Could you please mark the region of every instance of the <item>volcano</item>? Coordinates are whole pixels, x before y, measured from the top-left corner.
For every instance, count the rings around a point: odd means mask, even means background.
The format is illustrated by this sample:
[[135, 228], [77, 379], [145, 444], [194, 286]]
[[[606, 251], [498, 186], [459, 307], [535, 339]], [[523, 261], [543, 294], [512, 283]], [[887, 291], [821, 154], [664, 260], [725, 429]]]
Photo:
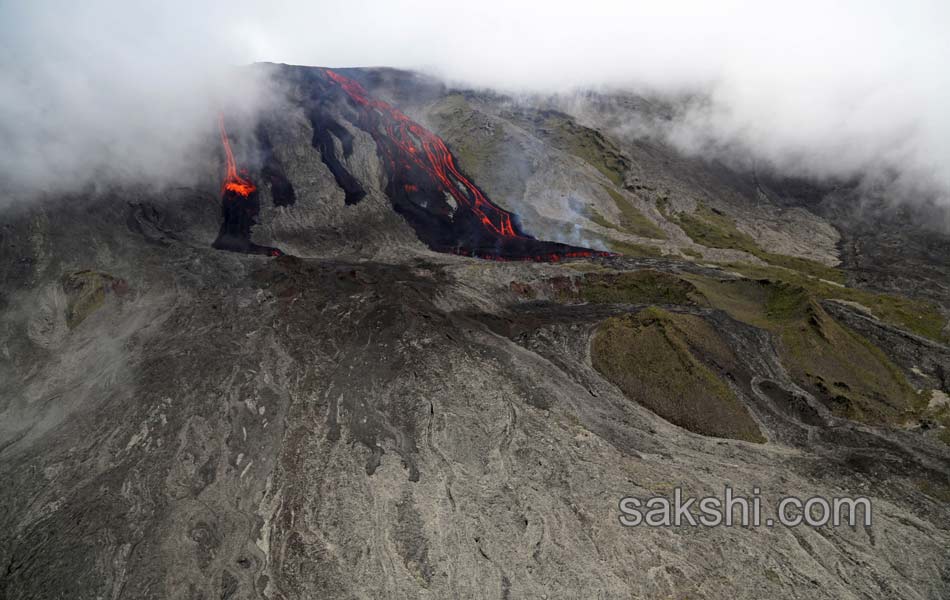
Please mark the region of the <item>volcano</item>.
[[[950, 599], [950, 235], [933, 231], [950, 213], [894, 203], [864, 186], [783, 178], [680, 153], [661, 139], [616, 126], [668, 115], [659, 98], [634, 102], [626, 93], [593, 93], [568, 109], [559, 98], [512, 98], [393, 70], [255, 65], [272, 101], [250, 120], [236, 112], [214, 117], [202, 157], [158, 186], [97, 175], [86, 191], [43, 192], [35, 201], [0, 200], [0, 600], [115, 599], [589, 598]], [[783, 498], [828, 499], [831, 523], [770, 524]], [[666, 497], [666, 520], [692, 505], [680, 526], [626, 526], [625, 498], [656, 502]], [[701, 497], [735, 517], [735, 526], [691, 524]], [[544, 239], [622, 249], [624, 257], [548, 263], [593, 251]], [[847, 504], [873, 503], [873, 526], [849, 522]], [[787, 516], [802, 518], [809, 510], [790, 505]]]
[[[523, 229], [516, 215], [499, 207], [459, 168], [456, 158], [442, 139], [387, 102], [372, 97], [360, 83], [334, 70], [322, 68], [306, 80], [308, 96], [305, 108], [313, 130], [312, 144], [344, 194], [344, 203], [350, 206], [360, 203], [368, 195], [364, 185], [347, 165], [353, 151], [353, 133], [335, 117], [338, 112], [350, 124], [370, 135], [385, 173], [384, 191], [394, 211], [406, 220], [423, 243], [434, 251], [499, 261], [513, 260], [555, 262], [563, 259], [609, 256], [613, 253], [534, 238]], [[280, 250], [251, 243], [250, 234], [260, 210], [257, 188], [246, 173], [238, 171], [222, 118], [219, 122], [226, 161], [226, 173], [222, 188], [223, 225], [214, 247], [238, 252], [280, 255]], [[289, 205], [286, 188], [290, 185], [273, 156], [265, 132], [255, 135], [259, 149], [268, 159], [260, 170], [263, 177], [271, 180], [271, 190], [275, 205]]]

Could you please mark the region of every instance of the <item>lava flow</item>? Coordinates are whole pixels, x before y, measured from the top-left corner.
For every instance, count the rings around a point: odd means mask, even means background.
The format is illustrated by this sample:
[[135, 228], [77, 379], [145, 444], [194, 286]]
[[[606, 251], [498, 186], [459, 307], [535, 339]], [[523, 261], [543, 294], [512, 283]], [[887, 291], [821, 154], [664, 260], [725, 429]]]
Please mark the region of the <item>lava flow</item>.
[[[499, 235], [509, 237], [521, 236], [515, 232], [511, 214], [494, 205], [470, 182], [456, 168], [453, 158], [442, 139], [411, 120], [402, 112], [385, 102], [369, 98], [360, 84], [329, 69], [326, 74], [343, 88], [351, 98], [359, 104], [375, 110], [388, 117], [383, 125], [387, 136], [402, 152], [402, 160], [407, 159], [440, 181], [448, 192], [460, 203], [476, 213], [485, 226]], [[413, 184], [404, 184], [405, 189], [413, 188]], [[397, 157], [389, 156], [390, 161], [395, 161]]]
[[[524, 260], [553, 261], [571, 257], [608, 256], [612, 254], [533, 238], [521, 229], [515, 216], [492, 203], [480, 189], [461, 172], [443, 140], [386, 102], [371, 97], [360, 83], [327, 68], [325, 75], [340, 87], [357, 108], [357, 125], [372, 136], [376, 142], [389, 176], [387, 193], [395, 209], [407, 219], [422, 240], [434, 250], [497, 260]], [[338, 182], [345, 182], [344, 172], [337, 176]]]
[[263, 254], [273, 256], [280, 256], [284, 253], [276, 248], [258, 245], [251, 241], [251, 230], [255, 223], [260, 210], [257, 188], [250, 180], [239, 174], [228, 137], [225, 129], [223, 115], [219, 115], [219, 128], [226, 161], [226, 173], [222, 188], [222, 224], [217, 238], [213, 244], [214, 248], [251, 254]]
[[221, 138], [226, 157], [226, 175], [222, 189], [222, 193], [230, 191], [246, 198], [252, 193], [256, 191], [256, 186], [251, 182], [239, 175], [224, 125], [223, 115], [219, 115], [219, 126]]

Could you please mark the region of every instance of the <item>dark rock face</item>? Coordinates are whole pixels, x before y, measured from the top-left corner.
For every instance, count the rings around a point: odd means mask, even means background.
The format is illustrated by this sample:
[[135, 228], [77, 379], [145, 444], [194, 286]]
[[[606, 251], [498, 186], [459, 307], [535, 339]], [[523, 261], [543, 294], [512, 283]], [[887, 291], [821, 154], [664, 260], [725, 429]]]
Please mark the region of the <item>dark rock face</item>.
[[319, 150], [323, 162], [333, 175], [338, 186], [344, 191], [346, 204], [356, 204], [365, 197], [366, 193], [359, 182], [345, 167], [337, 157], [334, 145], [334, 138], [339, 141], [342, 148], [343, 158], [348, 158], [353, 153], [353, 136], [337, 122], [331, 119], [318, 108], [314, 108], [309, 111], [310, 122], [313, 129], [313, 146]]
[[[584, 219], [560, 224], [621, 243], [654, 244], [666, 257], [600, 256], [558, 264], [477, 260], [452, 254], [457, 249], [522, 257], [550, 253], [569, 259], [567, 246], [528, 237], [507, 247], [501, 235], [466, 236], [472, 215], [419, 165], [394, 170], [386, 161], [402, 151], [372, 133], [387, 122], [371, 123], [322, 70], [267, 66], [282, 75], [288, 102], [251, 125], [229, 124], [235, 159], [258, 187], [246, 197], [221, 199], [221, 156], [209, 156], [205, 184], [159, 192], [126, 189], [16, 204], [0, 213], [0, 591], [1, 598], [442, 598], [602, 597], [943, 598], [948, 596], [950, 460], [939, 400], [947, 390], [947, 347], [834, 298], [815, 300], [856, 343], [869, 344], [932, 405], [897, 422], [873, 426], [840, 418], [797, 382], [784, 360], [777, 321], [758, 322], [749, 305], [789, 311], [757, 296], [722, 299], [713, 292], [737, 280], [746, 252], [698, 246], [676, 224], [675, 211], [691, 211], [698, 197], [768, 249], [818, 261], [855, 240], [833, 211], [765, 182], [759, 195], [752, 175], [691, 161], [654, 142], [612, 139], [606, 169], [630, 169], [616, 183], [592, 164], [603, 144], [571, 145], [575, 139], [611, 139], [613, 130], [575, 122], [561, 132], [531, 133], [504, 120], [507, 99], [480, 97], [463, 106], [447, 88], [395, 71], [343, 72], [421, 124], [432, 109], [458, 129], [437, 132], [450, 149], [469, 121], [497, 132], [471, 139], [530, 156], [523, 185], [538, 207], [509, 222], [514, 232], [556, 231], [559, 198], [582, 194], [607, 223], [621, 219], [605, 186], [669, 236], [646, 241]], [[715, 437], [674, 425], [613, 385], [591, 362], [591, 340], [610, 319], [641, 321], [662, 314], [665, 328], [651, 327], [657, 343], [677, 351], [735, 405], [753, 442]], [[616, 505], [623, 496], [721, 495], [725, 484], [748, 496], [758, 486], [769, 511], [782, 496], [868, 496], [875, 508], [871, 528], [623, 528]], [[873, 262], [882, 288], [894, 273], [943, 311], [950, 302], [929, 274], [947, 267], [937, 260], [922, 276], [882, 259]], [[465, 176], [481, 164], [475, 144], [456, 167], [471, 185], [459, 194], [521, 188]], [[492, 194], [502, 215], [517, 203]], [[887, 235], [916, 236], [915, 229], [892, 228]], [[686, 261], [684, 248], [705, 258]], [[815, 280], [800, 273], [802, 290]]]
[[[376, 99], [355, 80], [329, 69], [305, 69], [284, 67], [280, 74], [288, 80], [298, 82], [305, 90], [304, 109], [313, 131], [312, 143], [343, 192], [346, 205], [357, 204], [366, 197], [367, 191], [346, 165], [353, 158], [354, 136], [340, 121], [345, 121], [368, 134], [375, 143], [386, 181], [384, 191], [396, 212], [406, 219], [421, 241], [435, 251], [500, 260], [524, 260], [547, 261], [581, 257], [604, 256], [610, 254], [554, 242], [538, 241], [523, 231], [515, 215], [498, 207], [456, 166], [456, 159], [440, 138], [386, 102]], [[335, 116], [337, 112], [343, 117], [339, 122]]]
[[256, 133], [263, 156], [261, 172], [261, 178], [269, 184], [271, 196], [274, 206], [292, 206], [296, 201], [296, 195], [293, 185], [288, 179], [282, 163], [275, 153], [266, 128], [260, 126]]
[[279, 249], [256, 244], [251, 241], [252, 228], [256, 225], [260, 209], [259, 194], [255, 191], [245, 197], [226, 190], [222, 195], [222, 222], [218, 236], [211, 246], [217, 249], [252, 254], [260, 254], [270, 256], [278, 256], [282, 253]]

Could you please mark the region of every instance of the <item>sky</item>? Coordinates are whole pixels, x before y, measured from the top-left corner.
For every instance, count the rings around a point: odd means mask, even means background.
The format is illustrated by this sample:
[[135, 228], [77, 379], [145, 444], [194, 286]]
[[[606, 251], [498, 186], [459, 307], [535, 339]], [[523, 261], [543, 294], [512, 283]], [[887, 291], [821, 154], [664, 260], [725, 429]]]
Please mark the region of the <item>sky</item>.
[[888, 172], [908, 186], [950, 200], [950, 2], [815, 1], [673, 0], [649, 2], [600, 0], [527, 2], [485, 0], [465, 6], [430, 0], [387, 2], [378, 0], [231, 2], [95, 0], [71, 3], [51, 0], [0, 0], [0, 183], [50, 190], [106, 174], [129, 179], [161, 178], [188, 166], [189, 152], [214, 126], [214, 115], [223, 107], [248, 110], [267, 100], [257, 82], [234, 78], [232, 67], [258, 61], [327, 66], [389, 66], [421, 70], [463, 84], [515, 92], [564, 92], [579, 88], [621, 88], [653, 93], [696, 94], [707, 99], [681, 114], [665, 135], [682, 149], [712, 156], [737, 152], [793, 174], [841, 177]]

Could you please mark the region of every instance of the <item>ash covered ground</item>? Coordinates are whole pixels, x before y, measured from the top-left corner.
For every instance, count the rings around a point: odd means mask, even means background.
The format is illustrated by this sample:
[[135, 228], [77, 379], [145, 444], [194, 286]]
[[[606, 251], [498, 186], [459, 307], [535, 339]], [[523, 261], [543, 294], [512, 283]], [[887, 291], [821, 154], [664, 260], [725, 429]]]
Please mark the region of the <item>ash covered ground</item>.
[[[221, 192], [227, 162], [219, 139], [210, 139], [203, 181], [162, 190], [109, 187], [9, 204], [0, 215], [0, 598], [946, 598], [950, 592], [950, 348], [949, 236], [932, 226], [939, 207], [899, 207], [849, 185], [795, 181], [682, 156], [657, 139], [626, 137], [611, 124], [652, 108], [629, 97], [596, 97], [582, 114], [551, 103], [522, 103], [392, 70], [339, 70], [344, 77], [444, 143], [458, 172], [447, 184], [421, 164], [398, 165], [408, 139], [382, 135], [401, 120], [378, 108], [373, 118], [322, 69], [264, 65], [280, 86], [283, 102], [251, 123], [225, 118], [235, 162], [256, 189], [246, 195]], [[618, 499], [671, 494], [675, 486], [694, 496], [719, 495], [725, 485], [765, 497], [868, 496], [875, 507], [871, 528], [623, 528], [618, 522]], [[464, 205], [476, 192], [489, 201], [488, 226]], [[505, 213], [521, 241], [505, 242]]]

